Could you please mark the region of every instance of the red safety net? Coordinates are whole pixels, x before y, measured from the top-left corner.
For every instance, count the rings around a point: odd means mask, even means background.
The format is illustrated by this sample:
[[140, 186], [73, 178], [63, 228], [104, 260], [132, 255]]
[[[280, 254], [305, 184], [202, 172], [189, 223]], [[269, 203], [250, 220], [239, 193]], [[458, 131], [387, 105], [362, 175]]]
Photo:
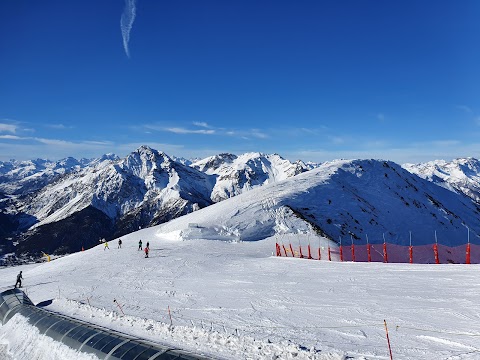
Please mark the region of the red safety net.
[[330, 259], [334, 261], [377, 262], [402, 263], [441, 264], [449, 263], [464, 264], [476, 264], [480, 263], [480, 245], [472, 244], [465, 244], [453, 247], [438, 244], [434, 244], [414, 246], [406, 246], [387, 243], [382, 244], [346, 245], [329, 248], [314, 248], [309, 246], [308, 256], [304, 253], [304, 249], [299, 246], [295, 247], [291, 244], [287, 245], [277, 245], [277, 256], [297, 257], [310, 258], [314, 260], [322, 260], [321, 253], [331, 254], [331, 257], [323, 257], [324, 260]]

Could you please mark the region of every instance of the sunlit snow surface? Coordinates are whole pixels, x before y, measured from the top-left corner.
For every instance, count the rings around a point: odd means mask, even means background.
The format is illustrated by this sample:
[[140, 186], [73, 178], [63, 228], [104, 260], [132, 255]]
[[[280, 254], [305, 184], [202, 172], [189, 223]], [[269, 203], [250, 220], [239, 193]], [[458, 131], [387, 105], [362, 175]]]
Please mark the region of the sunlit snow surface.
[[[478, 265], [358, 263], [272, 257], [276, 241], [294, 245], [311, 243], [314, 248], [336, 245], [318, 236], [309, 223], [294, 214], [290, 207], [328, 208], [328, 192], [318, 186], [331, 183], [332, 174], [338, 172], [338, 164], [326, 165], [322, 168], [242, 194], [163, 224], [122, 237], [124, 247], [118, 250], [116, 241], [109, 242], [110, 249], [105, 249], [103, 245], [47, 263], [0, 270], [0, 290], [13, 286], [18, 270], [23, 269], [25, 290], [34, 303], [53, 300], [49, 309], [143, 338], [226, 359], [389, 359], [384, 322], [388, 325], [394, 359], [480, 359], [480, 326], [477, 306], [480, 293]], [[400, 198], [378, 191], [386, 189], [375, 181], [372, 187], [358, 187], [358, 191], [334, 192], [333, 203], [346, 210], [359, 203], [357, 192], [370, 200], [384, 222], [408, 234], [408, 226], [414, 226], [416, 238], [422, 229], [426, 233], [426, 219], [416, 210], [405, 211], [397, 224]], [[31, 345], [32, 341], [43, 343], [46, 339], [29, 335], [35, 330], [25, 331], [21, 318], [15, 317], [0, 330], [0, 344], [8, 344], [11, 356], [17, 359], [68, 359], [60, 346], [57, 355], [52, 355], [53, 346]], [[461, 203], [453, 193], [424, 182], [418, 186], [442, 198], [447, 205], [458, 209], [463, 219], [453, 218], [452, 223], [463, 232], [462, 219], [470, 224], [472, 240], [479, 224], [467, 202]], [[370, 178], [345, 161], [346, 171], [342, 171], [340, 179], [361, 178], [367, 185]], [[139, 238], [151, 245], [150, 259], [137, 249]], [[423, 191], [414, 191], [411, 198], [419, 201]], [[40, 354], [30, 352], [39, 348], [50, 349]], [[368, 222], [370, 215], [359, 215], [360, 220]], [[27, 349], [18, 347], [24, 333], [23, 342]], [[438, 224], [430, 215], [430, 226]], [[442, 212], [432, 206], [427, 210]], [[169, 307], [173, 328], [170, 327]]]
[[[47, 263], [0, 270], [0, 288], [5, 289], [12, 285], [19, 270], [23, 269], [25, 290], [34, 303], [54, 299], [49, 309], [140, 337], [227, 359], [388, 359], [388, 351], [383, 320], [387, 320], [394, 359], [480, 359], [478, 338], [480, 334], [479, 311], [477, 307], [480, 291], [478, 279], [478, 265], [439, 265], [333, 262], [273, 257], [275, 238], [254, 242], [231, 242], [208, 240], [182, 240], [181, 232], [170, 231], [166, 238], [160, 225], [122, 237], [124, 247], [118, 250], [116, 241], [109, 243], [110, 249], [104, 250], [103, 245]], [[46, 344], [51, 340], [34, 335], [34, 330], [25, 330], [25, 320], [16, 316], [0, 329], [0, 344], [8, 344], [12, 359], [69, 359], [65, 348]], [[137, 249], [139, 238], [151, 245], [150, 259]], [[171, 311], [173, 329], [169, 328], [168, 307]], [[121, 304], [124, 316], [113, 300]]]

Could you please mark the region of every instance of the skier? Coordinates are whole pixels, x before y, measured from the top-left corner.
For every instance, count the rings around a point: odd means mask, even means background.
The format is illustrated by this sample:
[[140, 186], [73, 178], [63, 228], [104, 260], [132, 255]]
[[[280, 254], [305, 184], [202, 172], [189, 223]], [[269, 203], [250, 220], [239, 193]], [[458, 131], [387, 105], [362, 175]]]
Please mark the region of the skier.
[[108, 244], [107, 240], [106, 242], [105, 240], [104, 252], [105, 250], [105, 249], [109, 249]]
[[146, 247], [149, 248], [149, 241], [147, 241]]
[[120, 238], [118, 241], [118, 248], [121, 248], [122, 244], [122, 240]]
[[145, 258], [148, 258], [149, 256], [148, 257], [149, 253], [149, 248], [147, 247], [146, 246], [144, 250], [145, 254]]
[[22, 275], [22, 271], [20, 271], [20, 272], [17, 276], [17, 280], [15, 284], [15, 288], [17, 288], [17, 283], [18, 285], [19, 289], [20, 288], [23, 286], [21, 285], [22, 281], [21, 280], [23, 279]]
[[142, 250], [142, 241], [140, 238], [139, 243], [139, 245], [138, 250]]

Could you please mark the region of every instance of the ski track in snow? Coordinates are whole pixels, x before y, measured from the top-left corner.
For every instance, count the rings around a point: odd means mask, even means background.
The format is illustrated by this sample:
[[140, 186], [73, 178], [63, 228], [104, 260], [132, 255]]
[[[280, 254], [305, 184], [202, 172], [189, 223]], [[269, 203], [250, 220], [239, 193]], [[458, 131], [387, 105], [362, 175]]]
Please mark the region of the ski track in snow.
[[[166, 229], [159, 226], [123, 236], [123, 249], [117, 249], [117, 241], [110, 241], [110, 249], [104, 250], [103, 245], [45, 263], [0, 269], [0, 288], [5, 289], [12, 286], [19, 269], [23, 269], [25, 290], [34, 303], [53, 300], [48, 309], [139, 337], [227, 359], [389, 359], [383, 320], [387, 320], [394, 359], [479, 359], [480, 312], [477, 307], [480, 290], [477, 265], [437, 265], [334, 262], [271, 257], [275, 242], [273, 238], [257, 242], [234, 242], [172, 239], [161, 232]], [[0, 344], [7, 343], [15, 358], [22, 359], [18, 342], [40, 342], [36, 347], [48, 348], [46, 339], [31, 335], [21, 340], [17, 337], [25, 321], [15, 318], [0, 328]], [[150, 258], [145, 260], [143, 252], [137, 250], [139, 238], [151, 244]], [[36, 359], [51, 359], [40, 352]], [[116, 305], [114, 299], [121, 305], [125, 316]], [[167, 308], [171, 308], [172, 328]], [[60, 349], [58, 359], [62, 359], [64, 352]], [[172, 226], [166, 228], [171, 236]]]

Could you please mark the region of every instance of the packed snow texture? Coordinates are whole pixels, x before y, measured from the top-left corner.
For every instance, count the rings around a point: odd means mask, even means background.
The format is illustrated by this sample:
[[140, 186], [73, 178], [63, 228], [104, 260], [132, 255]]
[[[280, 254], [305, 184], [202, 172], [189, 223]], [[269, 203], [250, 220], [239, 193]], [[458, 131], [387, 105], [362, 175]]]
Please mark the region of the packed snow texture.
[[[409, 226], [424, 230], [425, 238], [443, 220], [445, 230], [466, 232], [465, 223], [470, 225], [472, 240], [480, 233], [472, 203], [451, 192], [413, 176], [404, 176], [400, 167], [393, 164], [371, 161], [339, 161], [325, 164], [306, 173], [252, 190], [158, 226], [142, 230], [122, 237], [123, 245], [119, 250], [116, 240], [109, 242], [109, 250], [101, 244], [89, 250], [56, 259], [48, 263], [0, 269], [0, 290], [12, 287], [19, 270], [23, 270], [24, 289], [35, 304], [52, 300], [49, 309], [143, 338], [226, 359], [389, 359], [384, 320], [388, 326], [394, 359], [480, 359], [480, 325], [477, 307], [480, 290], [477, 265], [360, 263], [273, 257], [276, 242], [335, 248], [336, 244], [325, 238], [305, 219], [326, 209], [345, 209], [324, 226], [329, 231], [340, 230], [352, 214], [359, 214], [355, 223], [372, 237], [386, 231], [408, 234]], [[0, 329], [0, 344], [8, 344], [9, 357], [28, 359], [16, 345], [19, 334], [10, 327], [22, 327], [22, 319], [14, 318]], [[139, 239], [150, 242], [151, 251], [148, 260], [138, 248]], [[381, 224], [398, 224], [391, 230], [368, 222], [373, 217]], [[427, 224], [418, 223], [422, 213], [434, 213]], [[408, 197], [399, 194], [400, 188], [409, 188]], [[372, 175], [380, 172], [382, 181]], [[37, 358], [51, 359], [45, 353]], [[399, 220], [398, 209], [404, 209]]]
[[[120, 250], [116, 241], [109, 243], [110, 250], [102, 245], [46, 263], [0, 270], [0, 288], [11, 287], [19, 270], [23, 270], [25, 290], [34, 303], [53, 300], [48, 309], [150, 340], [226, 359], [387, 359], [388, 353], [384, 322], [387, 321], [394, 359], [475, 359], [480, 357], [478, 338], [480, 334], [479, 312], [477, 306], [480, 289], [477, 265], [439, 265], [333, 262], [274, 257], [275, 238], [254, 242], [219, 241], [195, 239], [185, 240], [177, 220], [176, 231], [174, 225], [153, 227], [122, 237], [123, 244]], [[17, 352], [15, 337], [20, 336], [12, 327], [22, 327], [22, 319], [12, 318], [13, 323], [0, 327], [0, 340], [9, 344], [9, 351], [18, 359], [31, 359]], [[285, 235], [284, 240], [327, 244], [326, 239], [299, 235]], [[150, 242], [151, 251], [148, 260], [138, 248], [139, 239]], [[36, 338], [27, 341], [48, 341]], [[46, 353], [41, 359], [51, 359]]]

